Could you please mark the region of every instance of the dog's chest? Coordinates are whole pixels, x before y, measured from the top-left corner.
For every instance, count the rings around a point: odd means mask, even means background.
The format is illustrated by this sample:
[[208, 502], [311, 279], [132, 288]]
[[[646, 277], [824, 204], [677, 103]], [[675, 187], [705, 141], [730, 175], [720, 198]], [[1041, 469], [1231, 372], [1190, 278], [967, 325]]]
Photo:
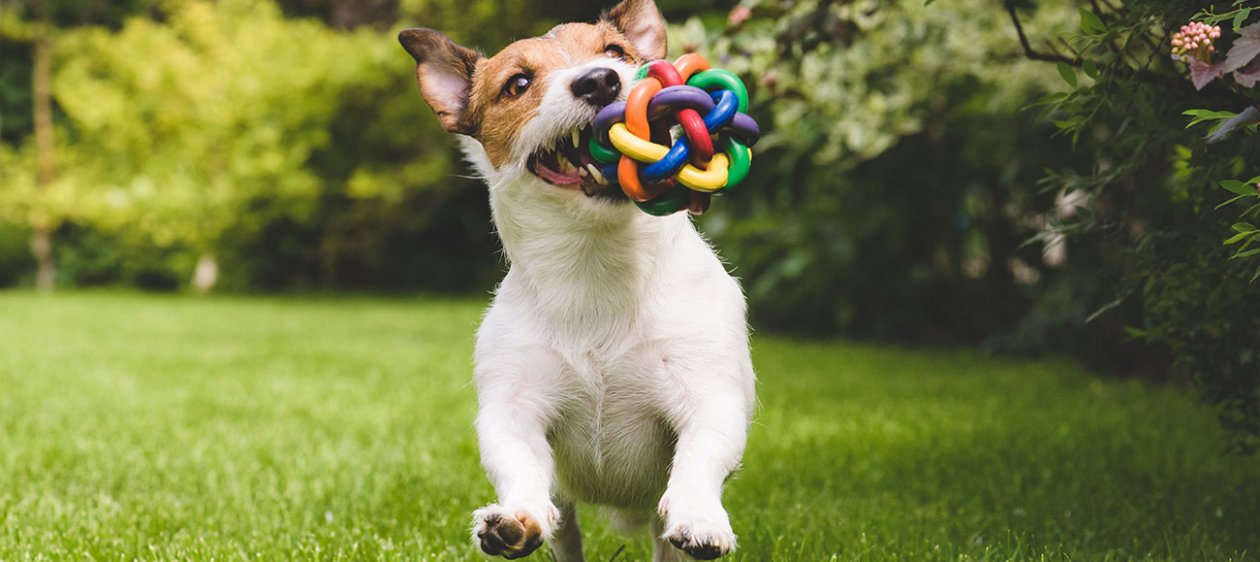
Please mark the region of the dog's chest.
[[548, 435], [552, 446], [560, 482], [567, 492], [584, 501], [630, 508], [651, 508], [664, 490], [676, 437], [661, 415], [661, 374], [655, 371], [650, 346], [634, 348], [620, 355], [612, 356], [594, 352], [571, 354], [566, 362], [567, 398]]

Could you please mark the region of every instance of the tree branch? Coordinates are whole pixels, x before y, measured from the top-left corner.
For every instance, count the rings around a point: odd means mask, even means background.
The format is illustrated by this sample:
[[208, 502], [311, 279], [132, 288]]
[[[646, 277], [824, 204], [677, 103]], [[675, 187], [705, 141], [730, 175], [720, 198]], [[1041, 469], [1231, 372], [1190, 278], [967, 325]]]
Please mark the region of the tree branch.
[[1017, 32], [1019, 40], [1024, 52], [1024, 56], [1030, 60], [1034, 60], [1052, 62], [1061, 62], [1073, 66], [1080, 66], [1083, 62], [1078, 58], [1070, 58], [1057, 53], [1045, 53], [1037, 51], [1033, 49], [1026, 35], [1014, 5], [1013, 0], [1004, 0], [1004, 4], [1010, 16], [1012, 22]]
[[1099, 17], [1102, 21], [1106, 22], [1107, 18], [1101, 9], [1097, 0], [1089, 0], [1093, 13]]

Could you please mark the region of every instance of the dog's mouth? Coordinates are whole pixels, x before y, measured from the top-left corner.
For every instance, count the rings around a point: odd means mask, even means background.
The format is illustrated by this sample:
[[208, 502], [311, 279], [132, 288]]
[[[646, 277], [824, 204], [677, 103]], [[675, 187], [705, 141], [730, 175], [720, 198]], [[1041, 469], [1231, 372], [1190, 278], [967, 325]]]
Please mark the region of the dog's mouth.
[[533, 174], [547, 183], [565, 189], [581, 191], [588, 197], [612, 200], [628, 200], [620, 188], [601, 172], [601, 164], [592, 157], [587, 147], [593, 133], [590, 125], [574, 129], [553, 140], [549, 146], [544, 146], [530, 156], [527, 162], [527, 169]]

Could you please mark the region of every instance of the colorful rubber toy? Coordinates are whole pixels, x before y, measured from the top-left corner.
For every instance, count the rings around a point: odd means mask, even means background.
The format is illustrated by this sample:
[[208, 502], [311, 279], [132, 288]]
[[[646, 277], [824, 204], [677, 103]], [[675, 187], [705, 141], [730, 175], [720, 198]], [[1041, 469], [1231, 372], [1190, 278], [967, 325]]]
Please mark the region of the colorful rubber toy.
[[[663, 216], [685, 209], [700, 215], [709, 207], [711, 195], [726, 193], [747, 177], [751, 162], [751, 147], [757, 142], [760, 133], [757, 123], [745, 113], [748, 107], [747, 89], [739, 78], [729, 71], [712, 68], [704, 57], [693, 53], [684, 55], [671, 64], [663, 60], [654, 61], [642, 67], [626, 101], [610, 104], [597, 114], [588, 148], [592, 156], [603, 165], [603, 177], [615, 178], [627, 196], [648, 214]], [[682, 134], [674, 141], [671, 130], [680, 125]]]

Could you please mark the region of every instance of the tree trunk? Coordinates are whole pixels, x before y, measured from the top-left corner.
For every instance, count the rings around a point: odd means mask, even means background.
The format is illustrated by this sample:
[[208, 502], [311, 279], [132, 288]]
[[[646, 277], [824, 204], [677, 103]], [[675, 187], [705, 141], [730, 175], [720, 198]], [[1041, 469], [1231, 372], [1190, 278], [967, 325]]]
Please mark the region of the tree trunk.
[[[49, 189], [56, 176], [55, 145], [52, 118], [51, 67], [52, 43], [46, 24], [34, 44], [34, 56], [32, 92], [33, 96], [33, 115], [37, 157], [37, 187], [41, 197]], [[37, 210], [31, 225], [33, 230], [31, 248], [37, 267], [35, 287], [42, 292], [49, 292], [54, 289], [56, 270], [53, 256], [52, 219], [41, 210]]]
[[217, 283], [219, 272], [219, 268], [216, 257], [212, 254], [206, 253], [200, 256], [195, 267], [191, 283], [193, 290], [201, 295], [209, 292], [214, 288]]
[[56, 269], [53, 254], [52, 234], [47, 228], [36, 227], [32, 234], [30, 245], [31, 252], [36, 261], [36, 268], [35, 286], [38, 291], [47, 293], [53, 291], [55, 284]]

